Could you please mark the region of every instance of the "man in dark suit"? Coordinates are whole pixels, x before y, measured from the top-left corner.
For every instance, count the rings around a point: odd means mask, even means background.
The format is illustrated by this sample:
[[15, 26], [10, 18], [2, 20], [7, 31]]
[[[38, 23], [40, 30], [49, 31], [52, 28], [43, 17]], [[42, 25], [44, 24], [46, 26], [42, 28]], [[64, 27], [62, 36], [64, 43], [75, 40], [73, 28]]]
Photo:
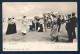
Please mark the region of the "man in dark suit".
[[78, 18], [75, 17], [75, 13], [72, 13], [72, 18], [69, 20], [71, 21], [72, 33], [73, 39], [77, 38], [76, 37], [75, 29], [77, 21], [76, 19]]
[[72, 30], [71, 21], [71, 14], [68, 15], [68, 20], [66, 20], [66, 28], [68, 35], [69, 39], [68, 42], [73, 42]]
[[68, 42], [73, 42], [73, 39], [77, 38], [76, 37], [75, 29], [77, 21], [75, 15], [75, 13], [72, 13], [72, 19], [70, 14], [69, 16], [68, 14], [68, 23], [66, 23], [66, 28], [69, 38]]
[[58, 32], [60, 32], [61, 24], [61, 19], [60, 21], [61, 16], [60, 14], [57, 20], [58, 30]]

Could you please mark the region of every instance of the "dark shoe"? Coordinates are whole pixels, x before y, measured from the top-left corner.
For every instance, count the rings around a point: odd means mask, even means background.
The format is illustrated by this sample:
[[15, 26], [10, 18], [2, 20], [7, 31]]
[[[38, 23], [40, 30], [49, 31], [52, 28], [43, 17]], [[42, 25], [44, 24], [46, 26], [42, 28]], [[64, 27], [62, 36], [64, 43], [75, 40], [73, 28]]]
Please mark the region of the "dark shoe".
[[58, 42], [58, 36], [55, 38], [57, 40], [54, 42]]
[[27, 35], [24, 33], [22, 33], [22, 36]]

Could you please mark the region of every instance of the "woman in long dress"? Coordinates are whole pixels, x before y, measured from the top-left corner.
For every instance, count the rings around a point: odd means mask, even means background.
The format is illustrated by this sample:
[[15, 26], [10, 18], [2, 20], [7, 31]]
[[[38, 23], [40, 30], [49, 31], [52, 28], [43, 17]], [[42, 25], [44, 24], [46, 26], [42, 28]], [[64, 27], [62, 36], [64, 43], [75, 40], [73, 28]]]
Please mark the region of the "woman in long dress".
[[13, 33], [17, 33], [16, 27], [15, 18], [12, 18], [12, 21]]
[[26, 35], [27, 30], [26, 26], [27, 28], [26, 17], [27, 16], [23, 16], [22, 23], [22, 29], [21, 27], [22, 31], [22, 34], [23, 36]]
[[56, 41], [54, 42], [58, 42], [58, 31], [57, 22], [57, 18], [54, 18], [52, 24], [51, 28], [51, 32], [50, 36], [53, 38], [51, 39]]
[[16, 26], [14, 18], [8, 18], [8, 25], [6, 33], [7, 35], [16, 33]]

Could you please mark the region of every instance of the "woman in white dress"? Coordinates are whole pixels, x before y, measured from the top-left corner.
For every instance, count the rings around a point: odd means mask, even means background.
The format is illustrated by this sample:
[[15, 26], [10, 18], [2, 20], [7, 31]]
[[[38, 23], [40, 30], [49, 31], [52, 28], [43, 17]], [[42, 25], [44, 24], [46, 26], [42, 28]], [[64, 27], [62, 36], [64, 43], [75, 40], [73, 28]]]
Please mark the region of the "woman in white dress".
[[21, 26], [22, 31], [22, 35], [26, 35], [27, 30], [26, 26], [27, 28], [27, 25], [26, 16], [23, 16], [22, 23], [22, 28]]
[[52, 37], [52, 41], [55, 40], [55, 42], [58, 42], [58, 31], [57, 22], [57, 18], [55, 17], [54, 16], [53, 21], [51, 27], [51, 32], [50, 36]]

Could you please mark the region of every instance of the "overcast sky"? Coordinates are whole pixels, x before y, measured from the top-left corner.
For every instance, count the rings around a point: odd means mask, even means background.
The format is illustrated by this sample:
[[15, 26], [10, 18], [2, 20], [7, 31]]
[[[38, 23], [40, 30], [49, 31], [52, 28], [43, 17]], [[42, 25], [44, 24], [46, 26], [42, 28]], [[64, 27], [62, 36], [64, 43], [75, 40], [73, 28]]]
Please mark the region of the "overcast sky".
[[67, 13], [76, 12], [77, 14], [77, 3], [75, 2], [3, 2], [2, 5], [3, 17], [6, 18], [11, 17], [15, 17], [16, 18], [21, 17], [25, 15], [26, 15], [28, 19], [29, 17], [32, 18], [35, 16], [39, 16], [42, 17], [42, 14], [46, 12], [51, 12], [51, 11], [55, 12], [59, 12], [58, 11], [62, 13]]

